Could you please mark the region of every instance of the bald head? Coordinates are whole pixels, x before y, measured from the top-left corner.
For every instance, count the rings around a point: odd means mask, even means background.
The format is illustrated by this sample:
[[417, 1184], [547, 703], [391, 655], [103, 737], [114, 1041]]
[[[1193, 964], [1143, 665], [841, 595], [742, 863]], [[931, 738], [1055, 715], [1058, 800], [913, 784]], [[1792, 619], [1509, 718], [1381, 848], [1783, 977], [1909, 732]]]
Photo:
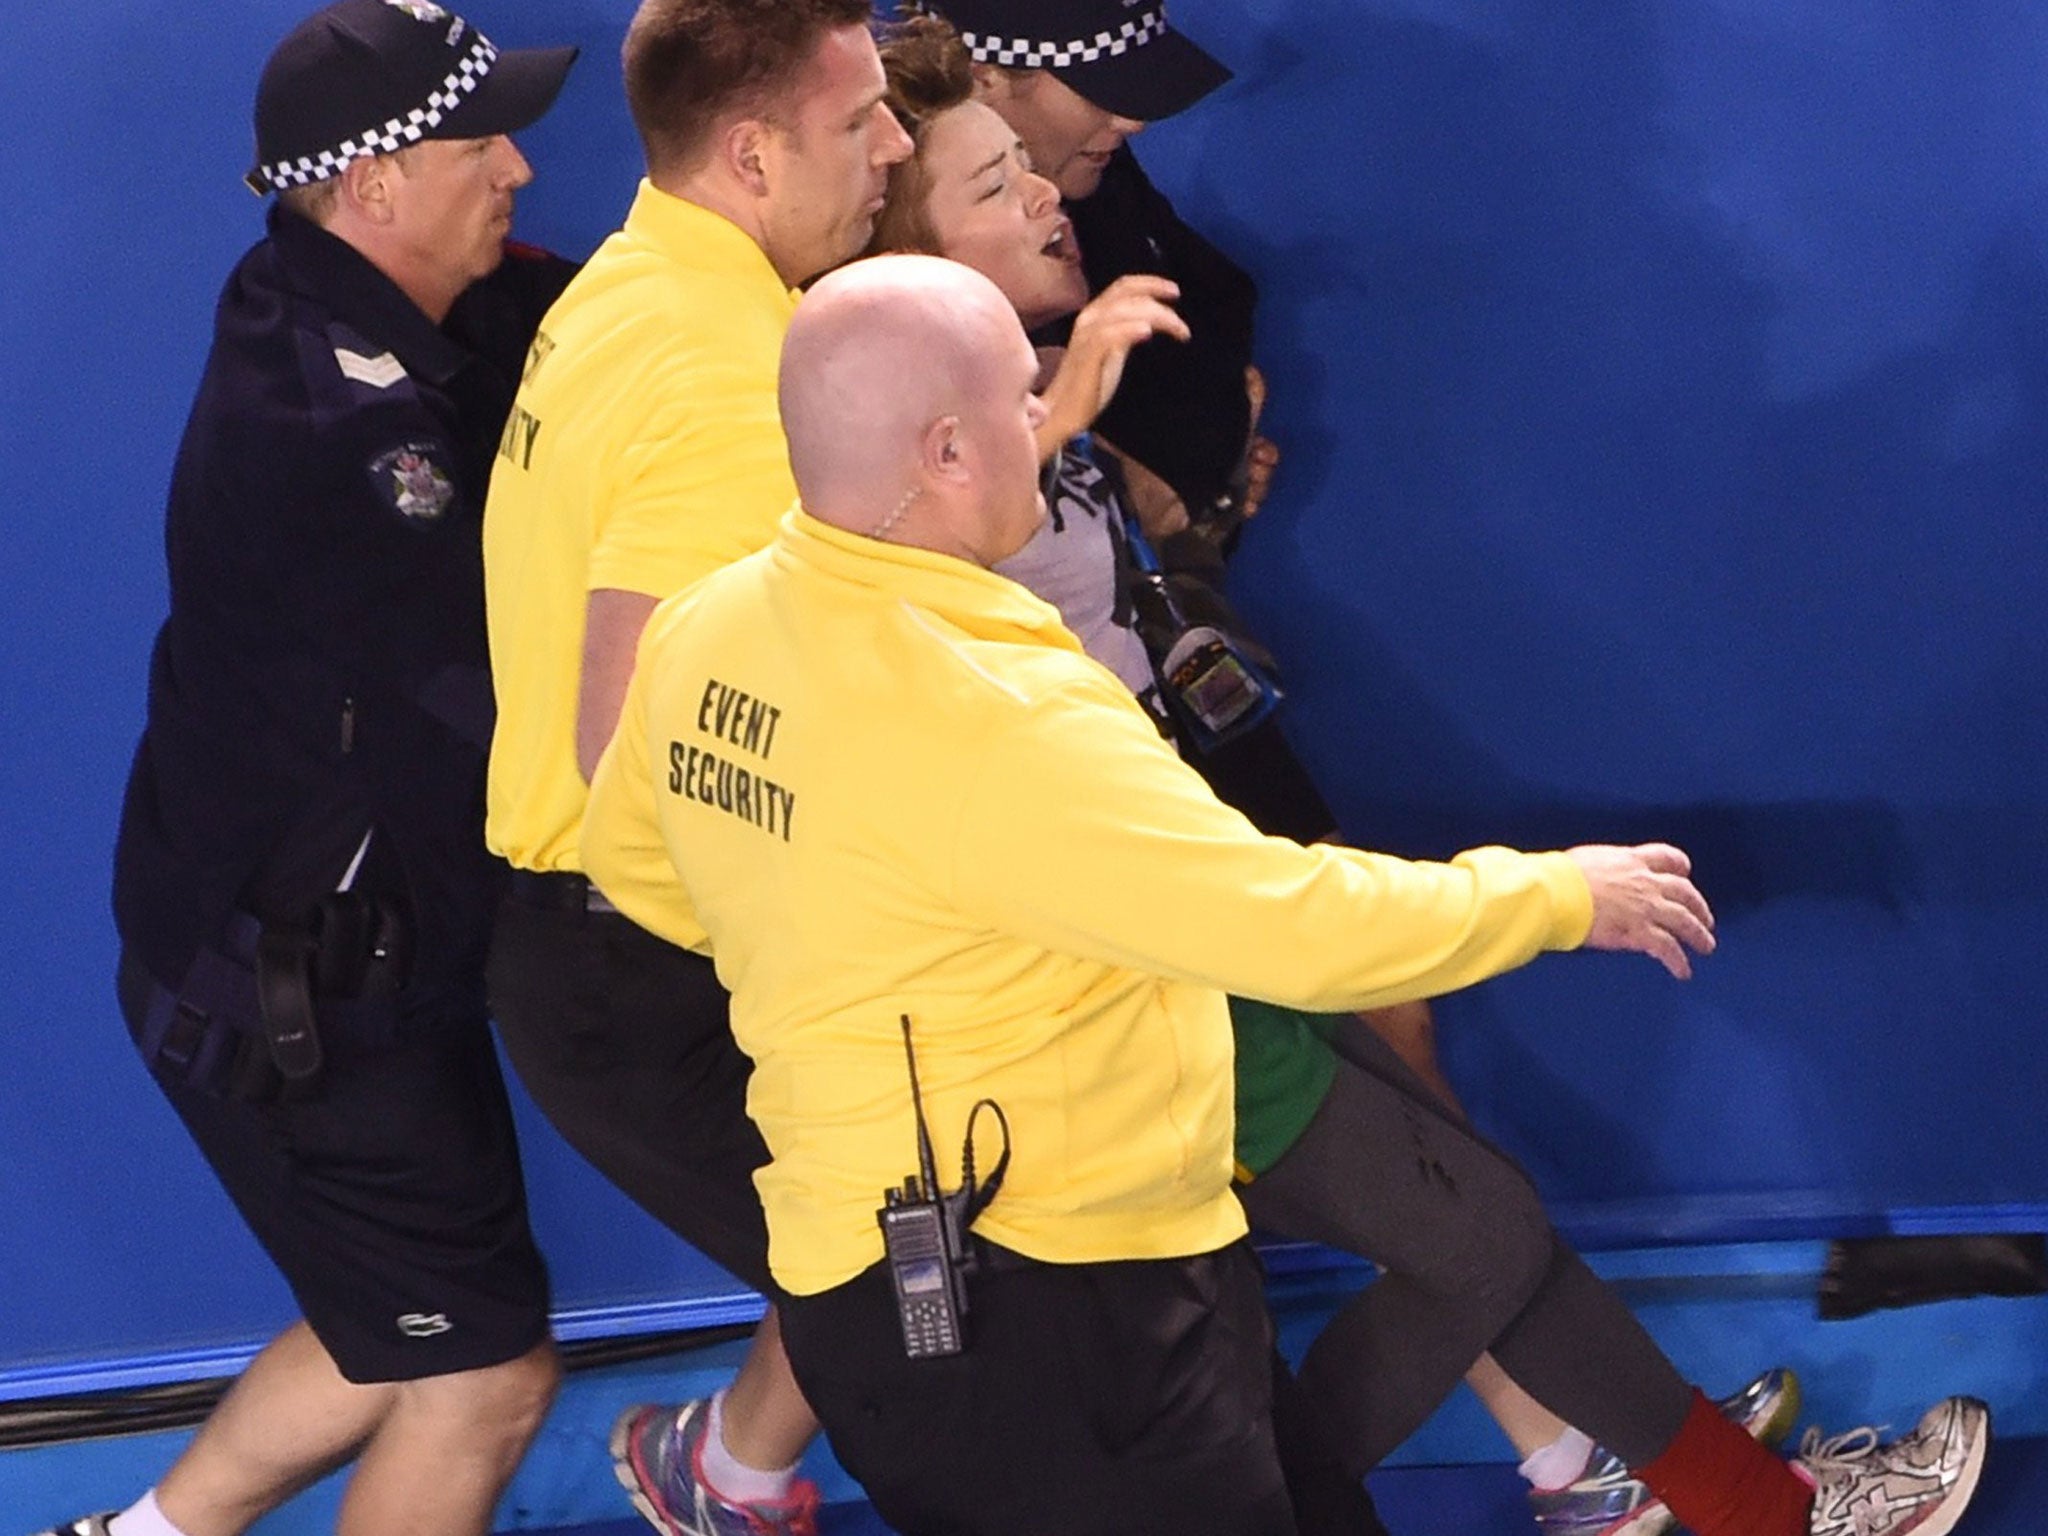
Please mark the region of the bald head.
[[891, 255], [853, 263], [822, 278], [798, 305], [781, 354], [780, 407], [792, 468], [805, 510], [853, 533], [872, 533], [901, 508], [886, 534], [896, 541], [991, 563], [1020, 547], [1043, 515], [1037, 501], [1036, 454], [1030, 435], [1042, 413], [1031, 390], [1038, 364], [1011, 305], [987, 278], [959, 264], [928, 256]]

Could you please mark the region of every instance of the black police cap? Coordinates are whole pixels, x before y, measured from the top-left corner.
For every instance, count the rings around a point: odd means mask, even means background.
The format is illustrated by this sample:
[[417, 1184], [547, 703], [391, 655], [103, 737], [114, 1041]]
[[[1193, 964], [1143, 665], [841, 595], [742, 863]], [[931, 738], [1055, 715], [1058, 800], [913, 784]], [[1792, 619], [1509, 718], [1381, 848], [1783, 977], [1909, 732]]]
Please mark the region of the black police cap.
[[1118, 116], [1149, 123], [1186, 109], [1232, 77], [1227, 68], [1167, 24], [1165, 0], [916, 0], [916, 8], [942, 15], [959, 33], [976, 61], [1015, 69], [1046, 69], [1092, 104]]
[[305, 20], [279, 44], [263, 70], [255, 105], [257, 163], [244, 179], [258, 194], [312, 183], [337, 175], [351, 160], [434, 138], [484, 138], [520, 130], [538, 120], [553, 103], [578, 49], [499, 50], [469, 23], [429, 0], [337, 0]]

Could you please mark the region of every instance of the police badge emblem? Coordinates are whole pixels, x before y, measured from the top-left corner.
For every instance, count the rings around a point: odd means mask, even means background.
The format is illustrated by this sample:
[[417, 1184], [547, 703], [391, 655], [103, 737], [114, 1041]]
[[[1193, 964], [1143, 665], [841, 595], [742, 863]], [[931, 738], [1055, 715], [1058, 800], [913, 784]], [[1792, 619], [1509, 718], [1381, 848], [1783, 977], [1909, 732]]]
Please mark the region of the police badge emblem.
[[420, 522], [435, 522], [443, 515], [455, 495], [453, 481], [432, 457], [436, 444], [410, 443], [379, 456], [370, 466], [370, 477], [381, 498], [403, 517]]
[[408, 14], [418, 21], [431, 23], [446, 20], [450, 14], [442, 7], [431, 0], [385, 0], [385, 3]]

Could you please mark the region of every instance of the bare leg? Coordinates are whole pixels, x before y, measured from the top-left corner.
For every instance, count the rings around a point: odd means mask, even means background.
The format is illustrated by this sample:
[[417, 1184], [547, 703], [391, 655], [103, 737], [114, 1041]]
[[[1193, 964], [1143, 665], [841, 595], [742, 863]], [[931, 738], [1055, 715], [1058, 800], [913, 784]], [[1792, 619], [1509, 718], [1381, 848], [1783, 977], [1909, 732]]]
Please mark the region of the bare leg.
[[[1570, 1427], [1515, 1384], [1489, 1355], [1481, 1355], [1464, 1380], [1515, 1447], [1518, 1458], [1524, 1459], [1555, 1442]], [[1436, 1050], [1433, 1012], [1425, 1000], [1360, 1013], [1358, 1017], [1393, 1049], [1405, 1065], [1462, 1118], [1469, 1119], [1441, 1069]]]
[[[286, 1330], [253, 1361], [156, 1488], [158, 1506], [187, 1536], [239, 1536], [252, 1522], [362, 1451], [362, 1463], [350, 1484], [339, 1531], [404, 1536], [415, 1528], [463, 1536], [486, 1531], [491, 1507], [545, 1409], [558, 1372], [547, 1346], [509, 1365], [423, 1383], [362, 1385], [348, 1382], [303, 1321]], [[438, 1386], [433, 1400], [451, 1410], [464, 1394], [456, 1384], [500, 1376], [526, 1384], [522, 1393], [502, 1392], [498, 1379], [481, 1385], [494, 1413], [528, 1404], [528, 1412], [478, 1431], [503, 1475], [482, 1495], [469, 1469], [479, 1452], [478, 1444], [435, 1453], [426, 1483], [465, 1486], [475, 1514], [464, 1522], [460, 1505], [436, 1504], [431, 1523], [416, 1526], [378, 1509], [369, 1520], [350, 1525], [359, 1489], [374, 1497], [382, 1480], [380, 1442], [403, 1434], [453, 1438], [451, 1430], [424, 1425], [418, 1414], [419, 1388]], [[414, 1400], [413, 1412], [401, 1412], [409, 1393]]]
[[488, 1368], [404, 1383], [397, 1388], [395, 1402], [362, 1452], [350, 1480], [337, 1523], [337, 1536], [487, 1536], [496, 1504], [541, 1423], [559, 1380], [559, 1367], [551, 1345], [544, 1344], [516, 1360]]
[[1518, 1459], [1524, 1461], [1565, 1435], [1568, 1426], [1512, 1381], [1490, 1354], [1480, 1356], [1464, 1380], [1515, 1448]]
[[791, 1372], [782, 1344], [778, 1313], [772, 1306], [761, 1322], [737, 1376], [728, 1389], [721, 1412], [722, 1438], [727, 1452], [743, 1466], [771, 1472], [796, 1464], [820, 1427]]
[[167, 1518], [190, 1536], [237, 1536], [256, 1519], [349, 1459], [386, 1415], [397, 1389], [388, 1385], [360, 1386], [346, 1382], [309, 1328], [301, 1321], [273, 1340], [246, 1369], [157, 1487], [157, 1499]]

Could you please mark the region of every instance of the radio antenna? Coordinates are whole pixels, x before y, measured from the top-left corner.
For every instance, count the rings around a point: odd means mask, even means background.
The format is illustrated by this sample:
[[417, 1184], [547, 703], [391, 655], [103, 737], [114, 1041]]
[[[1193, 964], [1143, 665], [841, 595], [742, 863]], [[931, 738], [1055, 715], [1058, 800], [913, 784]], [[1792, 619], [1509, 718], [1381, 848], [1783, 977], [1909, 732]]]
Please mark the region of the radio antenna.
[[938, 1200], [940, 1194], [934, 1151], [921, 1104], [921, 1093], [912, 1041], [910, 1016], [905, 1013], [900, 1016], [912, 1093], [920, 1172], [928, 1199]]

